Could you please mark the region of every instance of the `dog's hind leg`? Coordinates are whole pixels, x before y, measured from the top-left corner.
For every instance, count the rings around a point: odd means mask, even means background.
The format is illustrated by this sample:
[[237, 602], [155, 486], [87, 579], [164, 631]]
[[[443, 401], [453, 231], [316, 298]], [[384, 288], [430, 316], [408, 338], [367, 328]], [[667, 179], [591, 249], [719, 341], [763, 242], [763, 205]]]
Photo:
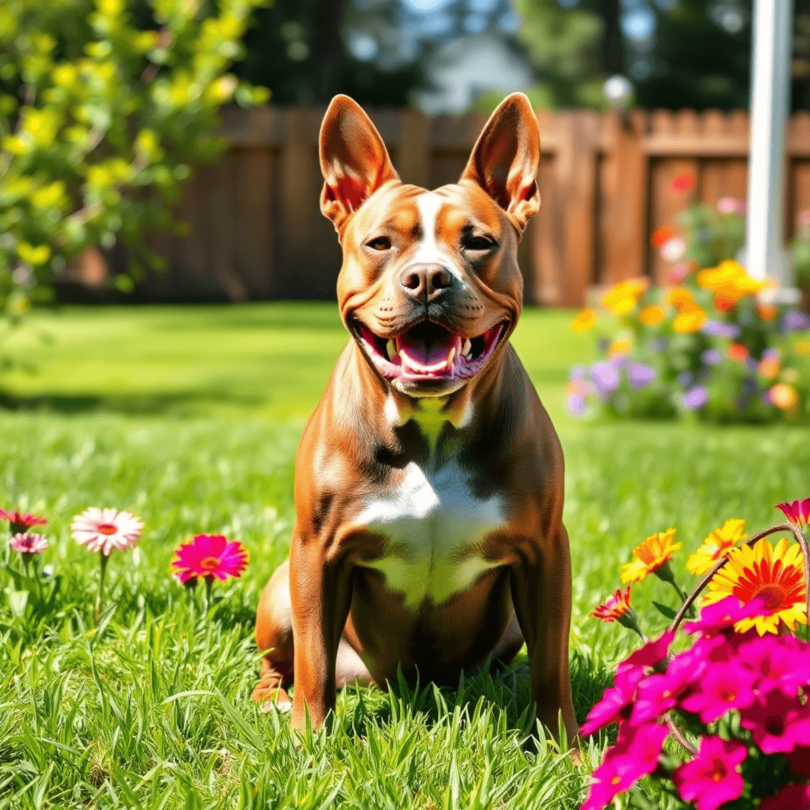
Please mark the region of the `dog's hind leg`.
[[257, 613], [255, 636], [258, 649], [266, 651], [262, 659], [260, 676], [253, 693], [253, 699], [263, 707], [269, 707], [272, 703], [285, 710], [291, 709], [292, 704], [286, 690], [293, 678], [294, 647], [289, 586], [289, 560], [286, 560], [273, 574], [262, 592]]

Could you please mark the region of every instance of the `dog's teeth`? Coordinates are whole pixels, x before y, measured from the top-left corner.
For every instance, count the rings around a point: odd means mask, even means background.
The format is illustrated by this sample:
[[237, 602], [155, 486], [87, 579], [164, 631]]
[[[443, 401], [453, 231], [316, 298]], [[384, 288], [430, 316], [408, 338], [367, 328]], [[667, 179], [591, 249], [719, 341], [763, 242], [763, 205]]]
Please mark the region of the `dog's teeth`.
[[386, 345], [387, 352], [389, 360], [393, 360], [397, 353], [396, 345], [393, 340], [389, 340]]
[[471, 348], [471, 342], [469, 339], [465, 339], [462, 345], [461, 350], [461, 355], [466, 357], [470, 354]]
[[455, 345], [451, 350], [448, 356], [447, 362], [447, 366], [451, 366], [453, 362], [453, 360], [455, 356], [456, 350]]

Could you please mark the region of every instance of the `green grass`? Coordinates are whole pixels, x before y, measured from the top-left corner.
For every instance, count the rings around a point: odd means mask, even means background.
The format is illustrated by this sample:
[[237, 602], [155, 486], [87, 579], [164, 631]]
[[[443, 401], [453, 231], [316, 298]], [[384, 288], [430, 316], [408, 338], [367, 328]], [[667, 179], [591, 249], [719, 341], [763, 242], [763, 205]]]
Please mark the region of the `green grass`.
[[[576, 808], [587, 778], [542, 740], [524, 714], [529, 702], [524, 660], [506, 674], [470, 676], [458, 690], [396, 686], [387, 694], [365, 689], [343, 692], [333, 730], [294, 742], [283, 717], [257, 712], [249, 698], [259, 659], [252, 643], [252, 620], [260, 588], [286, 553], [293, 516], [292, 484], [294, 452], [305, 418], [317, 400], [345, 338], [332, 305], [276, 304], [239, 307], [67, 310], [56, 316], [37, 315], [3, 346], [30, 369], [6, 374], [1, 383], [18, 407], [0, 413], [0, 504], [36, 510], [51, 517], [45, 562], [55, 567], [44, 597], [59, 585], [47, 609], [38, 611], [13, 594], [0, 595], [0, 808], [323, 808]], [[570, 334], [568, 313], [527, 311], [514, 340], [560, 432], [567, 459], [566, 521], [571, 536], [574, 572], [573, 677], [577, 711], [582, 718], [609, 677], [611, 667], [633, 644], [625, 631], [589, 620], [588, 610], [618, 584], [618, 567], [646, 534], [676, 525], [688, 551], [726, 517], [743, 517], [753, 529], [772, 522], [774, 502], [806, 494], [810, 449], [807, 430], [783, 428], [719, 428], [653, 423], [576, 423], [563, 413], [562, 394], [569, 364], [589, 357], [588, 338]], [[186, 593], [167, 576], [172, 550], [180, 540], [200, 531], [220, 531], [241, 538], [251, 551], [251, 565], [243, 579], [218, 588], [210, 617], [193, 616]], [[92, 625], [98, 559], [69, 539], [70, 517], [91, 504], [131, 509], [144, 518], [148, 528], [136, 552], [112, 558], [108, 574], [108, 608], [97, 631]], [[649, 600], [674, 603], [662, 583], [644, 582], [633, 595], [651, 633], [663, 626]], [[585, 758], [595, 764], [602, 744], [590, 743]]]

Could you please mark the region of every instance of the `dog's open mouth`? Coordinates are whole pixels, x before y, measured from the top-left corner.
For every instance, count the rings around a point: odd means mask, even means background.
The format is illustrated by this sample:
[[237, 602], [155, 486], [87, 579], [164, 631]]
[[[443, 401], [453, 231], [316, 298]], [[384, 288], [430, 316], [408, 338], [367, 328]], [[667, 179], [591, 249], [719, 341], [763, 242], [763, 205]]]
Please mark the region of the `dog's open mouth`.
[[470, 378], [482, 369], [494, 351], [506, 329], [506, 322], [500, 322], [482, 334], [472, 338], [464, 338], [431, 321], [422, 321], [391, 340], [380, 337], [360, 322], [355, 321], [355, 330], [364, 349], [380, 372], [388, 379], [399, 378], [416, 381], [445, 381]]

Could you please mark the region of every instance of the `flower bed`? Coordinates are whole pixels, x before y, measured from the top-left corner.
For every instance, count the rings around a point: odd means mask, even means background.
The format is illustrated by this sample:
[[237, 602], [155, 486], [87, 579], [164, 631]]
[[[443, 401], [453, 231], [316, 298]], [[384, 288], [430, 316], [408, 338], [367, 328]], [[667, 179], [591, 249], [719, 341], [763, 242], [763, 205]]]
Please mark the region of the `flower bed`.
[[[673, 543], [675, 529], [654, 535], [638, 546], [622, 572], [624, 582], [638, 583], [651, 574], [673, 587], [682, 603], [677, 613], [658, 603], [652, 603], [672, 620], [669, 630], [656, 640], [647, 641], [631, 603], [631, 586], [618, 590], [592, 613], [602, 621], [619, 623], [639, 634], [645, 644], [618, 666], [614, 683], [590, 712], [581, 732], [587, 736], [618, 723], [618, 737], [593, 775], [592, 786], [581, 810], [601, 810], [626, 793], [624, 807], [651, 808], [638, 782], [647, 775], [676, 807], [781, 810], [810, 810], [810, 644], [794, 635], [808, 620], [808, 553], [803, 531], [810, 518], [810, 499], [778, 505], [789, 520], [745, 540], [743, 520], [730, 520], [708, 536], [699, 550], [686, 561], [689, 572], [707, 575], [688, 598], [679, 587], [669, 562], [680, 544]], [[695, 641], [685, 651], [671, 652], [681, 620], [693, 611], [693, 602], [705, 588], [700, 616], [683, 627]], [[794, 545], [782, 537], [773, 548], [766, 536], [785, 531], [797, 541]], [[671, 736], [676, 744], [664, 745]]]
[[[599, 307], [581, 311], [573, 321], [574, 330], [595, 332], [598, 359], [589, 366], [576, 366], [571, 371], [566, 395], [568, 410], [579, 417], [597, 413], [638, 417], [689, 417], [718, 422], [749, 422], [796, 421], [810, 419], [810, 318], [798, 309], [769, 302], [768, 289], [773, 283], [754, 280], [734, 258], [744, 240], [742, 210], [737, 202], [726, 197], [716, 208], [701, 204], [688, 207], [679, 220], [684, 237], [672, 228], [657, 229], [652, 241], [672, 267], [665, 287], [653, 287], [646, 278], [621, 281], [602, 295]], [[797, 264], [802, 253], [794, 246]]]

